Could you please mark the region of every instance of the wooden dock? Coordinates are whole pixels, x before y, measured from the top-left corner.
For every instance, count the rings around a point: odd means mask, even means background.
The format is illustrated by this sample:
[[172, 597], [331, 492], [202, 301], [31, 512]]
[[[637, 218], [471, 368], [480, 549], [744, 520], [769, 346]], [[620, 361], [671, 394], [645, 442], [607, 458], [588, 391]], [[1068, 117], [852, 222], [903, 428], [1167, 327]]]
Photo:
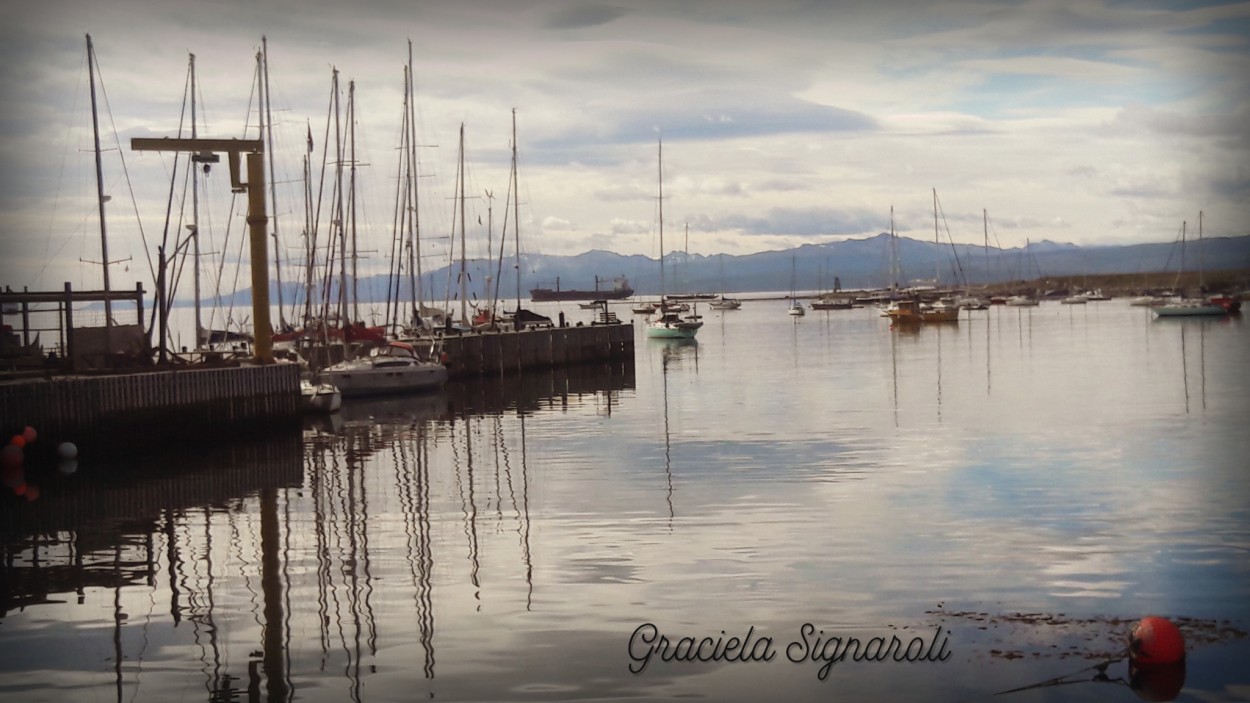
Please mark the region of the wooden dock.
[[[189, 443], [271, 432], [275, 428], [298, 428], [301, 409], [298, 367], [292, 364], [149, 370], [107, 375], [70, 375], [0, 381], [0, 431], [16, 431], [29, 424], [50, 441], [90, 442], [110, 447], [114, 452], [137, 451], [158, 444]], [[446, 336], [443, 345], [452, 378], [467, 380], [503, 376], [531, 370], [610, 362], [633, 363], [634, 327], [630, 323], [536, 328]]]

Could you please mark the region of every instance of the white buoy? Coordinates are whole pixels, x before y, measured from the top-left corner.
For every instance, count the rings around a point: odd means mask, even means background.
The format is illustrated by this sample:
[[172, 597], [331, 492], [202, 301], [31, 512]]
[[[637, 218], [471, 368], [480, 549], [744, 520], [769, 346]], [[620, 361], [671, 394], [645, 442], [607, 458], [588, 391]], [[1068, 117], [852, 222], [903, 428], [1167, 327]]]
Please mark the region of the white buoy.
[[78, 455], [78, 449], [74, 443], [66, 441], [59, 444], [57, 448], [57, 454], [62, 460], [75, 459]]

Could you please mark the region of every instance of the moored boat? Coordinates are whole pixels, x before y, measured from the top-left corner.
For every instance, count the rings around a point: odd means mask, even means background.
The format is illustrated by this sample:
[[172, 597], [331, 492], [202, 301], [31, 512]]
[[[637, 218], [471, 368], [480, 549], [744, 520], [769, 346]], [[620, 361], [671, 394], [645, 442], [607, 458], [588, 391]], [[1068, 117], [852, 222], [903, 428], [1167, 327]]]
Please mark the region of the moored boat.
[[648, 338], [667, 339], [687, 339], [694, 338], [703, 324], [702, 320], [696, 315], [681, 316], [677, 310], [665, 307], [657, 308], [656, 316], [648, 323], [647, 334]]
[[1221, 306], [1229, 313], [1236, 313], [1240, 312], [1241, 304], [1241, 300], [1236, 297], [1223, 295], [1208, 297], [1210, 303]]
[[657, 141], [658, 152], [657, 163], [659, 199], [660, 204], [658, 222], [660, 254], [659, 258], [660, 270], [660, 303], [656, 304], [654, 317], [649, 321], [646, 333], [649, 338], [666, 339], [693, 339], [703, 324], [701, 317], [695, 312], [682, 317], [679, 312], [690, 309], [685, 303], [668, 303], [663, 291], [664, 287], [663, 192], [662, 141]]
[[931, 304], [922, 304], [920, 307], [920, 314], [923, 322], [957, 322], [959, 318], [959, 314], [960, 306], [956, 304], [943, 300], [939, 300]]
[[810, 303], [811, 309], [817, 310], [851, 309], [854, 305], [850, 298], [826, 298], [814, 300]]
[[666, 295], [666, 299], [670, 301], [711, 301], [717, 299], [717, 294], [713, 293], [704, 293], [673, 294]]
[[[1188, 317], [1223, 316], [1240, 309], [1239, 301], [1221, 296], [1205, 298], [1188, 298], [1183, 296], [1170, 299], [1152, 308], [1157, 318], [1168, 317]], [[1182, 265], [1177, 277], [1178, 281], [1184, 269], [1183, 260], [1186, 225], [1183, 221], [1181, 232], [1182, 254]], [[1201, 246], [1202, 234], [1203, 214], [1200, 210], [1198, 242]], [[1199, 290], [1203, 289], [1201, 259], [1198, 270], [1199, 276]]]
[[1227, 315], [1229, 311], [1223, 306], [1207, 300], [1193, 299], [1177, 299], [1152, 307], [1156, 317], [1183, 317], [1206, 316], [1222, 316]]
[[332, 384], [323, 382], [318, 383], [305, 379], [300, 379], [301, 399], [303, 410], [310, 413], [332, 413], [338, 411], [341, 406], [342, 395], [339, 389]]
[[343, 397], [417, 391], [441, 387], [448, 378], [448, 370], [441, 362], [433, 358], [433, 351], [420, 355], [411, 343], [392, 341], [383, 346], [374, 348], [368, 356], [341, 362], [330, 366], [323, 370], [320, 375], [321, 380], [332, 384], [339, 389]]
[[917, 298], [906, 299], [894, 301], [883, 311], [882, 315], [889, 318], [892, 323], [908, 324], [913, 323], [927, 323], [958, 322], [960, 306], [944, 301], [938, 301], [932, 304], [924, 303]]
[[617, 300], [626, 298], [633, 295], [634, 291], [625, 276], [619, 276], [613, 279], [613, 287], [609, 289], [599, 289], [600, 279], [596, 276], [594, 290], [560, 289], [558, 277], [555, 288], [534, 288], [530, 290], [531, 300], [536, 302], [555, 301], [573, 301], [584, 300], [591, 301], [603, 299], [610, 300]]
[[1016, 307], [1037, 306], [1039, 305], [1039, 301], [1029, 296], [1023, 295], [1015, 295], [1007, 298], [1004, 305]]

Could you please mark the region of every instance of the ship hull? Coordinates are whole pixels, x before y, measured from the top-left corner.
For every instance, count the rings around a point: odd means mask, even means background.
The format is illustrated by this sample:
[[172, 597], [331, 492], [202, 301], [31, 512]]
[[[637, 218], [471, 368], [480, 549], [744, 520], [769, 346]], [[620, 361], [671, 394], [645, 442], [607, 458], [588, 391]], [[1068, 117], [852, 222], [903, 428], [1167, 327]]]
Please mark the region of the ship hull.
[[618, 300], [627, 298], [635, 293], [632, 288], [623, 288], [607, 290], [579, 290], [575, 289], [559, 290], [544, 288], [535, 288], [530, 291], [532, 301], [537, 302], [553, 301], [608, 300]]

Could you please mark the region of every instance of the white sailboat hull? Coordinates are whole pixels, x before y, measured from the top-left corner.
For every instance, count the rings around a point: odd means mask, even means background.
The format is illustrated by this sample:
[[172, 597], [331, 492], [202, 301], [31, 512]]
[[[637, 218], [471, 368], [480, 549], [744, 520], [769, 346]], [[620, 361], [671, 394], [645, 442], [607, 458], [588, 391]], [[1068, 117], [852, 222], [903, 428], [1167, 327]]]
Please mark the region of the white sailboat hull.
[[695, 337], [699, 328], [698, 326], [686, 325], [680, 323], [673, 325], [653, 324], [647, 328], [647, 338], [668, 339], [687, 339]]
[[301, 393], [304, 411], [312, 413], [332, 413], [338, 411], [341, 406], [342, 395], [338, 388], [331, 384], [325, 383], [316, 384], [308, 381], [301, 381]]
[[326, 369], [321, 375], [324, 380], [338, 387], [343, 397], [350, 397], [419, 391], [438, 388], [444, 385], [448, 377], [448, 369], [441, 364], [432, 362], [418, 362], [404, 365], [374, 364], [367, 360], [337, 364]]
[[1199, 304], [1177, 304], [1157, 306], [1152, 309], [1157, 317], [1182, 317], [1205, 316], [1222, 316], [1228, 314], [1226, 309], [1218, 305], [1197, 303]]

